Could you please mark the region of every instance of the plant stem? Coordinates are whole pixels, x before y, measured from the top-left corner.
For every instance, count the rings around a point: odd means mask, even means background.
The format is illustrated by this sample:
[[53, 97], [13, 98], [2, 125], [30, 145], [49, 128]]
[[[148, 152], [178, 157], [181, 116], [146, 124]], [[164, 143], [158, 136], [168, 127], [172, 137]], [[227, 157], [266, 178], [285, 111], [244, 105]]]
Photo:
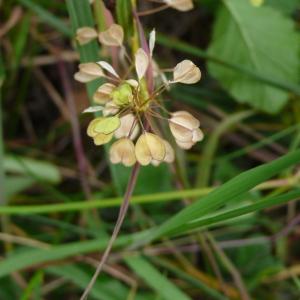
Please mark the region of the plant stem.
[[89, 283], [80, 299], [80, 300], [84, 300], [86, 299], [96, 280], [103, 268], [103, 266], [107, 260], [113, 245], [118, 235], [127, 212], [132, 194], [134, 189], [140, 168], [140, 164], [136, 163], [132, 171], [124, 198], [124, 199], [119, 211], [119, 214], [114, 230], [110, 239], [103, 255], [101, 258], [100, 262], [90, 282]]

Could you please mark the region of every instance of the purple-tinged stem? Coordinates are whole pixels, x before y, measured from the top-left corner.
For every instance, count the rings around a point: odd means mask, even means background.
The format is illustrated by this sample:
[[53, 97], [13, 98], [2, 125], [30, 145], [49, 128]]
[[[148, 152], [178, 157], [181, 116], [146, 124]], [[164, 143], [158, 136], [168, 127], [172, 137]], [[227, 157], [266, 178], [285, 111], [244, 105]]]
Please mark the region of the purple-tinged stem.
[[80, 300], [85, 300], [96, 281], [103, 268], [104, 265], [107, 260], [110, 253], [113, 245], [118, 235], [122, 225], [128, 209], [130, 201], [136, 182], [140, 168], [140, 164], [136, 163], [133, 168], [129, 181], [126, 192], [124, 196], [124, 200], [120, 208], [118, 218], [112, 234], [108, 244], [96, 270], [92, 278], [81, 297]]

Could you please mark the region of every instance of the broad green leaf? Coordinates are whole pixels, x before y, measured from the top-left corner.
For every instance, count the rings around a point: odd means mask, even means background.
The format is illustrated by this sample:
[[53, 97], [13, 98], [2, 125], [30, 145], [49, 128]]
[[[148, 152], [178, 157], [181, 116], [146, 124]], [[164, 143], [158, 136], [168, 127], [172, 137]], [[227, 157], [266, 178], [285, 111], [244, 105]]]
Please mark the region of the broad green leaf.
[[59, 170], [55, 165], [45, 161], [41, 161], [23, 157], [18, 156], [6, 155], [4, 161], [4, 168], [6, 172], [16, 173], [19, 174], [26, 175], [31, 178], [40, 180], [52, 183], [59, 183], [61, 179], [61, 175]]
[[[299, 45], [299, 38], [294, 29], [294, 25], [292, 21], [273, 8], [265, 6], [257, 7], [253, 7], [248, 0], [223, 0], [223, 6], [219, 12], [217, 18], [214, 28], [212, 42], [208, 50], [209, 54], [215, 56], [224, 61], [240, 65], [266, 77], [272, 78], [278, 81], [287, 81], [293, 83], [297, 83], [299, 61], [298, 57]], [[285, 105], [288, 99], [288, 93], [279, 89], [261, 83], [254, 80], [245, 74], [240, 73], [209, 62], [208, 66], [210, 74], [218, 79], [223, 86], [238, 102], [247, 103], [256, 108], [269, 113], [276, 113]]]
[[170, 300], [187, 300], [192, 299], [184, 293], [173, 283], [166, 277], [161, 274], [151, 263], [141, 256], [129, 256], [125, 258], [126, 262], [133, 271], [139, 276], [152, 288], [163, 298], [161, 299]]
[[284, 13], [290, 14], [296, 10], [298, 8], [299, 10], [300, 6], [300, 1], [298, 0], [265, 0], [265, 5], [269, 5], [283, 12]]

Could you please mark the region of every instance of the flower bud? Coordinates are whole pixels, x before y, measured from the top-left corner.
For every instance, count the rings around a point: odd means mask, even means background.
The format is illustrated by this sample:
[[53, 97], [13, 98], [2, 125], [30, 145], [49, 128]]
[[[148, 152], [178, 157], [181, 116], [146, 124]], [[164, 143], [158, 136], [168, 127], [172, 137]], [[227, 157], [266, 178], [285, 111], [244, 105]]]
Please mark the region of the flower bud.
[[111, 95], [116, 86], [110, 83], [105, 83], [98, 88], [94, 94], [93, 97], [94, 102], [99, 104], [103, 104], [107, 102], [111, 99]]
[[97, 38], [97, 32], [94, 28], [90, 27], [81, 27], [83, 28], [78, 28], [76, 32], [76, 39], [80, 45], [83, 45], [88, 43], [94, 39]]
[[121, 106], [128, 104], [133, 101], [133, 96], [131, 86], [127, 83], [123, 83], [125, 84], [122, 84], [111, 93], [113, 101], [116, 105]]
[[179, 146], [184, 149], [188, 149], [192, 147], [195, 143], [203, 139], [203, 133], [199, 128], [200, 122], [189, 113], [185, 111], [180, 111], [173, 113], [171, 118], [169, 119], [169, 123], [170, 129], [178, 145]]
[[137, 161], [142, 165], [146, 165], [150, 164], [153, 160], [159, 161], [163, 161], [165, 157], [166, 153], [166, 150], [165, 145], [162, 139], [158, 136], [152, 133], [146, 132], [140, 136], [136, 143], [135, 148], [135, 153]]
[[112, 145], [109, 152], [110, 157], [110, 161], [114, 164], [121, 163], [124, 165], [129, 167], [135, 164], [136, 162], [135, 152], [135, 148], [133, 143], [130, 139], [126, 138], [122, 138], [113, 143]]
[[193, 9], [194, 6], [192, 0], [164, 0], [165, 4], [166, 3], [175, 9], [179, 10], [180, 11], [187, 11]]
[[188, 84], [193, 84], [199, 81], [201, 77], [201, 73], [200, 70], [192, 61], [188, 60], [183, 60], [183, 61], [177, 64], [174, 69], [173, 74], [173, 83], [178, 82]]
[[79, 72], [75, 73], [74, 78], [78, 81], [84, 83], [86, 83], [96, 79], [100, 77], [104, 77], [105, 76], [101, 67], [96, 63], [81, 63], [83, 64], [79, 64]]
[[112, 24], [107, 30], [100, 33], [99, 36], [99, 40], [103, 45], [108, 46], [122, 46], [124, 35], [123, 29], [120, 25], [116, 24]]
[[136, 138], [139, 132], [139, 128], [136, 122], [136, 117], [132, 114], [130, 113], [125, 115], [120, 118], [121, 124], [119, 128], [115, 131], [115, 137], [118, 138], [127, 137], [133, 140], [134, 139]]

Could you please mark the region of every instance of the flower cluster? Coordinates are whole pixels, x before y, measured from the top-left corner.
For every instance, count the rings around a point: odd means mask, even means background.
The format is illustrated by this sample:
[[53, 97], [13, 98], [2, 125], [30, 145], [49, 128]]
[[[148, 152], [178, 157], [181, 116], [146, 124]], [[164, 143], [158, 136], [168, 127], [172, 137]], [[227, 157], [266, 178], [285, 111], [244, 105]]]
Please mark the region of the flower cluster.
[[[159, 94], [173, 84], [177, 83], [192, 84], [198, 82], [202, 76], [198, 67], [191, 60], [184, 60], [176, 65], [172, 71], [173, 75], [170, 81], [158, 67], [152, 57], [155, 41], [155, 31], [151, 31], [149, 40], [147, 52], [140, 47], [134, 54], [134, 62], [130, 58], [123, 43], [124, 35], [121, 25], [113, 24], [106, 31], [98, 33], [92, 28], [82, 28], [77, 31], [77, 40], [81, 42], [86, 43], [97, 37], [102, 45], [107, 46], [119, 47], [122, 58], [127, 59], [126, 78], [122, 78], [109, 63], [102, 61], [79, 64], [79, 70], [74, 76], [76, 80], [85, 83], [98, 78], [104, 78], [108, 81], [99, 86], [92, 98], [97, 105], [90, 107], [84, 112], [93, 112], [102, 111], [102, 116], [92, 120], [88, 126], [87, 133], [94, 141], [97, 146], [110, 142], [114, 136], [117, 140], [110, 147], [110, 159], [112, 163], [121, 163], [126, 166], [132, 166], [137, 162], [143, 165], [152, 164], [156, 166], [163, 162], [170, 163], [174, 161], [174, 151], [170, 143], [161, 137], [153, 121], [167, 119], [170, 130], [178, 146], [184, 149], [189, 149], [197, 142], [203, 139], [203, 134], [199, 127], [201, 123], [187, 111], [178, 111], [170, 114], [160, 102]], [[149, 71], [160, 85], [152, 92], [147, 89], [147, 78]], [[135, 68], [135, 76], [129, 73]]]

